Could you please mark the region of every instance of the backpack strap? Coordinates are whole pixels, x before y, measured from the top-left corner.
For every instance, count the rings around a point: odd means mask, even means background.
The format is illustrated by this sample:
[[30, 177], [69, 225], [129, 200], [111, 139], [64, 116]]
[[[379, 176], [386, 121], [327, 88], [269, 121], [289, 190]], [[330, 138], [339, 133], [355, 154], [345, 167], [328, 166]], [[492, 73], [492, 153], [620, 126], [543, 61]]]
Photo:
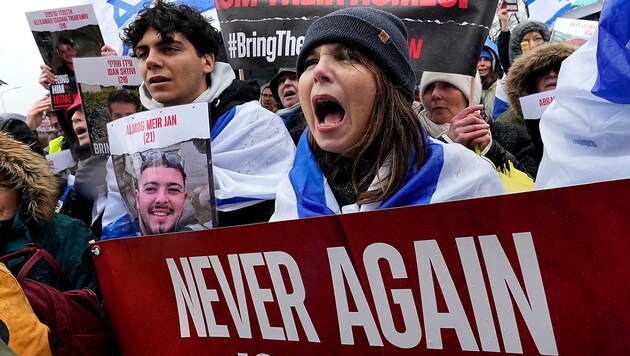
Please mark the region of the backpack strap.
[[9, 261], [22, 257], [28, 257], [17, 276], [16, 275], [16, 280], [21, 284], [35, 264], [42, 258], [50, 265], [60, 278], [61, 283], [65, 284], [66, 287], [71, 287], [72, 285], [66, 274], [55, 258], [42, 248], [34, 244], [27, 244], [24, 249], [0, 257], [0, 262], [5, 263], [5, 264]]

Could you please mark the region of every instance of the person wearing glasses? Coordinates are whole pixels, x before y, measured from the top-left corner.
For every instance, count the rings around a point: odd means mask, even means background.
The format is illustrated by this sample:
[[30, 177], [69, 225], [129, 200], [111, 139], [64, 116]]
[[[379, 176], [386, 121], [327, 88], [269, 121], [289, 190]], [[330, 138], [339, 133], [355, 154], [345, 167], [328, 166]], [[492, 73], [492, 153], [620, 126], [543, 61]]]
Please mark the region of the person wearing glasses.
[[185, 189], [186, 174], [183, 168], [182, 157], [174, 153], [150, 150], [141, 154], [142, 158], [141, 172], [135, 192], [136, 207], [138, 212], [138, 223], [142, 235], [159, 234], [180, 231], [189, 231], [191, 229], [177, 225], [181, 218], [188, 195]]
[[[131, 55], [138, 58], [139, 68], [143, 81], [139, 91], [141, 102], [148, 110], [193, 103], [208, 103], [211, 121], [211, 142], [214, 185], [219, 227], [266, 222], [273, 213], [276, 187], [291, 167], [295, 153], [295, 146], [286, 128], [278, 116], [259, 105], [260, 90], [255, 80], [248, 82], [237, 80], [229, 63], [214, 61], [219, 53], [219, 33], [200, 12], [186, 5], [157, 0], [140, 11], [137, 17], [123, 31], [123, 41], [132, 51]], [[124, 220], [129, 218], [119, 193], [118, 185], [109, 176], [114, 177], [113, 170], [108, 170], [109, 195], [103, 219], [104, 226], [103, 238], [123, 237], [126, 232], [116, 226], [124, 226]]]

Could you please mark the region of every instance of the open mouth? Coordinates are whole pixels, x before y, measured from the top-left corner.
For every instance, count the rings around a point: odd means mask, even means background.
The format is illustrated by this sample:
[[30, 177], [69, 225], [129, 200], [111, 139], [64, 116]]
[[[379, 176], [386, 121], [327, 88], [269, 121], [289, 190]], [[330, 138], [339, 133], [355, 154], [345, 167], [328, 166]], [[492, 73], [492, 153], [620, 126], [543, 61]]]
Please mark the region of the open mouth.
[[315, 112], [315, 114], [319, 122], [319, 126], [324, 128], [329, 127], [335, 127], [339, 125], [344, 119], [345, 115], [345, 110], [334, 98], [327, 96], [319, 96], [313, 98], [313, 105]]
[[158, 76], [154, 76], [156, 77], [151, 77], [149, 80], [149, 84], [157, 84], [170, 81], [167, 79], [169, 78]]
[[154, 208], [149, 211], [150, 214], [155, 217], [165, 217], [170, 215], [174, 212], [173, 211], [172, 209], [164, 208]]
[[288, 90], [284, 92], [284, 97], [285, 99], [288, 98], [292, 97], [296, 95], [296, 92], [293, 90]]
[[83, 134], [87, 133], [87, 129], [85, 127], [81, 126], [79, 127], [78, 127], [74, 130], [76, 135], [79, 136], [83, 135]]

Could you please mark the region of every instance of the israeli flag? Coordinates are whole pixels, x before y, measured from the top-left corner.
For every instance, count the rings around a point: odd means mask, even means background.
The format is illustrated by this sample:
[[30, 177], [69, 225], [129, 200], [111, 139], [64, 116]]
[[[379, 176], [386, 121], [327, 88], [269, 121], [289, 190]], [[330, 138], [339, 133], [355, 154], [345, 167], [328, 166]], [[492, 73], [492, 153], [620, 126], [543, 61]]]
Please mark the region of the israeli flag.
[[495, 121], [504, 113], [510, 108], [507, 95], [504, 88], [506, 77], [498, 80], [495, 91], [495, 97], [493, 110], [491, 120]]
[[[276, 195], [276, 210], [270, 221], [277, 221], [380, 209], [433, 203], [486, 196], [504, 194], [505, 190], [494, 168], [470, 150], [459, 144], [447, 144], [428, 138], [427, 160], [418, 172], [409, 171], [404, 186], [392, 196], [384, 201], [360, 206], [356, 204], [340, 207], [337, 202], [308, 144], [307, 129], [302, 136], [298, 146], [293, 167], [278, 188]], [[376, 178], [369, 190], [378, 189], [378, 182]], [[382, 167], [379, 176], [387, 175], [387, 167]]]
[[[124, 55], [128, 54], [128, 48], [124, 48], [119, 36], [120, 30], [128, 24], [134, 19], [138, 12], [142, 10], [145, 5], [153, 2], [153, 0], [91, 0], [99, 23], [101, 28], [105, 43], [116, 49], [119, 54]], [[186, 4], [199, 11], [206, 17], [211, 20], [214, 27], [220, 29], [214, 1], [200, 0], [171, 0], [176, 4]]]
[[544, 153], [537, 176], [536, 189], [542, 189], [616, 179], [630, 178], [630, 94], [630, 26], [630, 2], [626, 0], [606, 0], [603, 6], [598, 29], [591, 39], [563, 62], [559, 75], [554, 102], [549, 106], [541, 118], [540, 129], [544, 145]]
[[530, 18], [536, 20], [543, 22], [548, 26], [554, 23], [557, 18], [562, 16], [566, 12], [581, 6], [597, 3], [600, 0], [527, 0]]

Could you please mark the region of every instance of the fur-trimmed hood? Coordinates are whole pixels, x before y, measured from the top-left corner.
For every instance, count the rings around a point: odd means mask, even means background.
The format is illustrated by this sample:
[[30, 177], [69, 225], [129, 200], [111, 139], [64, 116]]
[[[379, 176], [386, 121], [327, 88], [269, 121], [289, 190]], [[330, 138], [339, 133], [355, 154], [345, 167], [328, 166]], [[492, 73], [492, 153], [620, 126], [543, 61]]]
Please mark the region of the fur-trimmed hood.
[[25, 218], [31, 218], [39, 223], [50, 222], [54, 218], [56, 205], [58, 198], [58, 192], [57, 181], [48, 163], [45, 158], [31, 150], [29, 146], [15, 140], [7, 134], [0, 132], [0, 172], [6, 175], [16, 188], [21, 191], [22, 199], [19, 211], [21, 216]]
[[519, 98], [536, 93], [529, 89], [534, 79], [533, 74], [537, 71], [544, 68], [558, 65], [575, 51], [578, 47], [566, 42], [554, 42], [552, 43], [546, 43], [534, 48], [516, 59], [510, 68], [505, 84], [505, 91], [508, 97], [510, 107], [514, 109], [519, 118], [523, 118], [522, 109], [520, 103]]

